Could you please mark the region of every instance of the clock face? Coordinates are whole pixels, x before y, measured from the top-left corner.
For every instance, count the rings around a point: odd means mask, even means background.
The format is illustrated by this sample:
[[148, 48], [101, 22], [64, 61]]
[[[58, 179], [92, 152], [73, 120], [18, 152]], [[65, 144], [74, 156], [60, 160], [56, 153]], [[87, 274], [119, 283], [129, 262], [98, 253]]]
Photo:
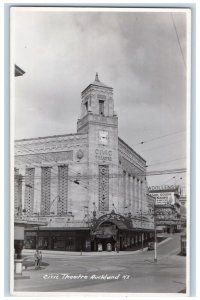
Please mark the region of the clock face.
[[109, 144], [108, 143], [108, 132], [106, 131], [99, 131], [99, 143], [105, 145]]

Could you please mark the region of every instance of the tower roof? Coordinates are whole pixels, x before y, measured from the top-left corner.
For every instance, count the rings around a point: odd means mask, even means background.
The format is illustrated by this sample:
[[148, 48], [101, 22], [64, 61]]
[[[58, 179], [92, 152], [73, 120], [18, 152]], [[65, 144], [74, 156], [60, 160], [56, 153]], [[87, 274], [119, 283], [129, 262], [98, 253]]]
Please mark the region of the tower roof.
[[103, 83], [99, 80], [98, 74], [96, 71], [95, 79], [93, 83], [91, 84], [99, 86], [108, 87], [107, 85]]
[[112, 89], [112, 88], [101, 82], [99, 79], [98, 73], [96, 71], [95, 80], [86, 87], [83, 92], [89, 87], [92, 85], [96, 86], [103, 87], [107, 88]]

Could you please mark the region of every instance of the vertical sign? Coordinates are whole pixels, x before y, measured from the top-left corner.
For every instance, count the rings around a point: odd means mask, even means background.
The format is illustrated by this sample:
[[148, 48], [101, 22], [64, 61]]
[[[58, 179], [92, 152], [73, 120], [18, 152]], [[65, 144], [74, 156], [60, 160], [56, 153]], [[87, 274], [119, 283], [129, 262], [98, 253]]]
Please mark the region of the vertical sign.
[[100, 165], [99, 168], [99, 210], [102, 211], [108, 211], [109, 209], [109, 166], [105, 165]]

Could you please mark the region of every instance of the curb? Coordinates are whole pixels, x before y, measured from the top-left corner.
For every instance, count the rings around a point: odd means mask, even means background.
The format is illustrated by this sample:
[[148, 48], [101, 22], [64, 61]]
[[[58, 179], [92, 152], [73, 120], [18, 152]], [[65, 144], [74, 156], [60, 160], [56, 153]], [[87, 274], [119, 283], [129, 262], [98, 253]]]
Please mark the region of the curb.
[[[46, 251], [42, 250], [43, 255], [47, 255], [49, 256], [53, 255], [70, 256], [79, 256], [77, 257], [85, 256], [89, 257], [90, 256], [96, 257], [97, 256], [112, 256], [117, 255], [115, 256], [124, 255], [128, 255], [133, 254], [140, 253], [147, 250], [147, 247], [143, 248], [143, 251], [140, 249], [133, 251], [122, 251], [118, 253], [114, 251], [110, 252], [104, 251], [106, 252], [82, 252], [82, 254], [79, 253], [81, 252], [72, 252], [62, 251], [64, 252], [58, 251], [50, 251], [52, 250]], [[22, 252], [25, 255], [29, 255], [34, 254], [34, 250], [27, 251], [27, 249]]]

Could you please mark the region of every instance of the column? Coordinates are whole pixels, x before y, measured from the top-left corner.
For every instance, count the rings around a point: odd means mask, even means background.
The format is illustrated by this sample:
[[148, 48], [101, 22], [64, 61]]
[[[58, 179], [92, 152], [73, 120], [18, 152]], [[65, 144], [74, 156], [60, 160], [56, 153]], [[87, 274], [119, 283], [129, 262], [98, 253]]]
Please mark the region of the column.
[[124, 212], [124, 208], [126, 205], [126, 173], [127, 172], [123, 171], [123, 199], [124, 199], [123, 204], [123, 208], [122, 208]]
[[124, 204], [124, 184], [123, 171], [121, 170], [120, 169], [119, 185], [118, 201], [118, 212], [119, 210], [120, 214], [123, 214], [124, 210], [123, 208]]
[[137, 179], [135, 176], [133, 179], [133, 185], [134, 187], [133, 196], [134, 194], [133, 199], [134, 203], [133, 208], [134, 206], [134, 216], [136, 214], [137, 210]]
[[138, 178], [137, 180], [137, 212], [139, 212], [140, 208], [140, 182]]
[[140, 181], [140, 197], [141, 209], [144, 213], [144, 203], [143, 200], [144, 202], [143, 195], [143, 181]]
[[128, 213], [131, 209], [131, 176], [132, 175], [128, 174], [128, 179], [127, 177], [128, 183], [128, 202], [127, 200]]
[[129, 207], [129, 185], [130, 187], [129, 182], [129, 175], [126, 171], [126, 198], [125, 207], [128, 207], [126, 209], [126, 213], [128, 211]]
[[134, 211], [134, 209], [133, 204], [134, 204], [133, 200], [134, 186], [133, 178], [131, 175], [130, 180], [130, 210], [132, 214]]
[[141, 190], [142, 192], [141, 186], [141, 182], [139, 179], [138, 184], [138, 191], [139, 195], [138, 199], [139, 205], [139, 210], [142, 210], [142, 195]]

